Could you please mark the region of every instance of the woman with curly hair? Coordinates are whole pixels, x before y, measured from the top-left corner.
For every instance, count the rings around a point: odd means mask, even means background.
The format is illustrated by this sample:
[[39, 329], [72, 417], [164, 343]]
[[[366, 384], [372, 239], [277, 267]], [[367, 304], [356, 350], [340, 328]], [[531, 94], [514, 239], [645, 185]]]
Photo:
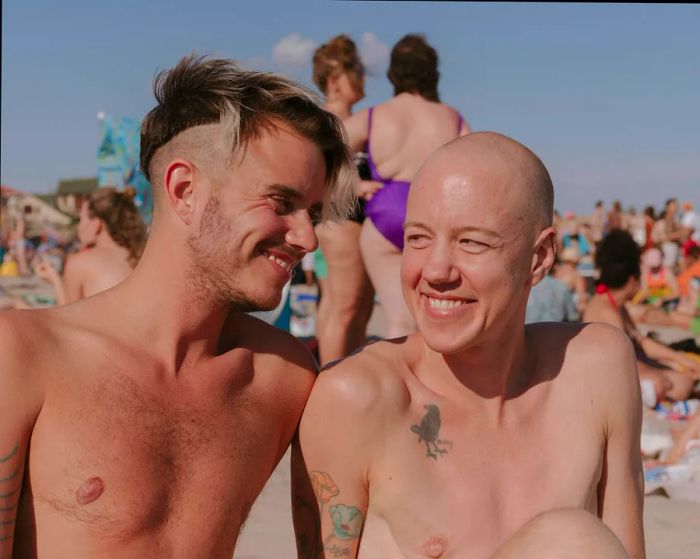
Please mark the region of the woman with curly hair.
[[35, 270], [38, 276], [51, 282], [55, 287], [57, 304], [70, 303], [113, 287], [125, 279], [135, 266], [141, 255], [146, 238], [146, 228], [133, 201], [133, 193], [129, 191], [121, 192], [111, 188], [101, 188], [89, 195], [81, 207], [77, 235], [82, 247], [81, 251], [68, 257], [65, 264], [62, 278], [55, 268], [45, 261], [41, 261], [36, 265]]
[[403, 225], [410, 182], [422, 164], [432, 152], [446, 143], [470, 132], [469, 126], [455, 109], [441, 102], [438, 93], [438, 54], [422, 35], [410, 34], [403, 37], [392, 49], [388, 77], [394, 87], [394, 97], [378, 106], [361, 111], [345, 121], [351, 147], [357, 151], [366, 151], [372, 179], [381, 185], [366, 205], [367, 220], [363, 223], [360, 244], [366, 267], [382, 306], [386, 321], [386, 338], [392, 338], [408, 334], [415, 330], [414, 322], [403, 299], [400, 278], [400, 265], [403, 246]]
[[[321, 265], [315, 270], [322, 289], [317, 318], [317, 333], [320, 363], [324, 364], [345, 356], [365, 342], [367, 325], [373, 309], [373, 290], [361, 256], [359, 240], [364, 214], [364, 200], [372, 195], [359, 191], [360, 200], [349, 220], [342, 222], [325, 222], [316, 227], [321, 253], [326, 262], [327, 274]], [[364, 97], [364, 70], [354, 42], [347, 35], [338, 35], [316, 49], [313, 58], [313, 80], [325, 97], [324, 108], [342, 119], [350, 117], [353, 105]]]

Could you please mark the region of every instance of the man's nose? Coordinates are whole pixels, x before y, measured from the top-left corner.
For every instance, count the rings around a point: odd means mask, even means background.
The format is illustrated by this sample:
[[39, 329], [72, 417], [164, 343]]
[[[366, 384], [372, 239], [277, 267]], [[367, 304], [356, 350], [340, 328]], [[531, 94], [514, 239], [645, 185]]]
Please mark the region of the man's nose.
[[307, 210], [299, 210], [290, 216], [290, 226], [284, 240], [291, 245], [306, 253], [313, 252], [318, 246], [318, 241], [310, 215]]

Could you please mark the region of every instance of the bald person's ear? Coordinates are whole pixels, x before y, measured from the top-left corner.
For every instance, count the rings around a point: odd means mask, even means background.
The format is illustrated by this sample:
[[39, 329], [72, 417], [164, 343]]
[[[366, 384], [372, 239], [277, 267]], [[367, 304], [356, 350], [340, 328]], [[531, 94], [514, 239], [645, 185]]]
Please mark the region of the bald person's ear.
[[170, 162], [166, 168], [164, 180], [164, 189], [169, 203], [172, 209], [185, 224], [189, 225], [192, 221], [195, 209], [195, 201], [193, 181], [194, 180], [195, 170], [193, 163], [184, 159], [177, 159]]
[[556, 241], [556, 233], [554, 227], [547, 227], [538, 235], [535, 245], [535, 250], [532, 258], [531, 273], [533, 286], [540, 282], [548, 273], [554, 264], [557, 250]]

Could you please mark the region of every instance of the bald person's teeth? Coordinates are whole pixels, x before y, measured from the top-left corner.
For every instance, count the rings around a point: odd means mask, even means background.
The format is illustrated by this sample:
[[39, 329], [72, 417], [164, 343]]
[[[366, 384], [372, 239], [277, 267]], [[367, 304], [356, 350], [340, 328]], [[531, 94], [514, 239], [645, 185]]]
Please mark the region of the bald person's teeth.
[[268, 258], [282, 267], [287, 271], [290, 272], [292, 268], [290, 264], [283, 260], [276, 257], [272, 255], [268, 255]]
[[445, 300], [429, 298], [430, 307], [438, 309], [448, 309], [455, 308], [461, 306], [466, 303], [464, 301], [452, 300]]

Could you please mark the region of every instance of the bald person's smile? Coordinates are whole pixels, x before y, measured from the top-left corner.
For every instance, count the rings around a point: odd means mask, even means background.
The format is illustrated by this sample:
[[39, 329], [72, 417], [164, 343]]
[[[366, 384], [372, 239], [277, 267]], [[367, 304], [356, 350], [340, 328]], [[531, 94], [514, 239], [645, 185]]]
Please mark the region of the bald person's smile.
[[421, 294], [420, 297], [422, 306], [427, 315], [436, 319], [450, 319], [462, 316], [471, 310], [478, 301], [475, 299], [458, 297], [454, 296], [440, 296]]

